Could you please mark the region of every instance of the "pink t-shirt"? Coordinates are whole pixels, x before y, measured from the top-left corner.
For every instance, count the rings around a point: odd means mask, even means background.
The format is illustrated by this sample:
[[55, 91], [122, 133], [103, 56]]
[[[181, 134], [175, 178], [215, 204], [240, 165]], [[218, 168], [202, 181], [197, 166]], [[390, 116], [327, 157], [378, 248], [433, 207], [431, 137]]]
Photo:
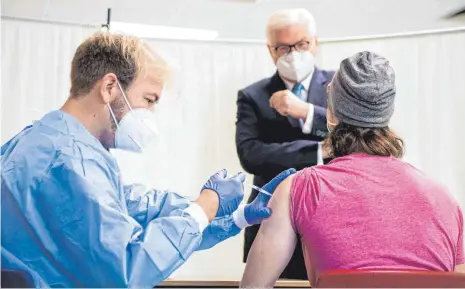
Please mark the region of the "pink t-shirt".
[[422, 270], [453, 271], [456, 265], [465, 263], [463, 248], [463, 216], [458, 204], [447, 192], [444, 188], [409, 164], [395, 158], [355, 154], [338, 158], [327, 165], [308, 168], [297, 173], [294, 178], [291, 190], [291, 219], [295, 232], [301, 237], [310, 281], [315, 282], [318, 275], [327, 270], [345, 269]]

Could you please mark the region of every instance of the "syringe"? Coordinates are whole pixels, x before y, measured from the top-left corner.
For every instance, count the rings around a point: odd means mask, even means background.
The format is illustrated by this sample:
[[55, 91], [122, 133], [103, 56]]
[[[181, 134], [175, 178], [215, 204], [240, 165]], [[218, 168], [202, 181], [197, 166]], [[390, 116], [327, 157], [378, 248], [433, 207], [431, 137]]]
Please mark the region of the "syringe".
[[271, 197], [273, 197], [271, 196], [273, 195], [268, 192], [257, 186], [244, 182], [244, 184], [262, 193]]

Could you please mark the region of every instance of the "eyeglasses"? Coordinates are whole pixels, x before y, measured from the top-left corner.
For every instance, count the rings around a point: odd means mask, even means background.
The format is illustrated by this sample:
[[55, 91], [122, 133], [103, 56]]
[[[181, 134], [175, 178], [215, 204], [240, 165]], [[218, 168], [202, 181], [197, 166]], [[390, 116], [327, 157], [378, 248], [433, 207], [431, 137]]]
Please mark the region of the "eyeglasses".
[[292, 45], [285, 45], [271, 46], [269, 47], [273, 48], [276, 53], [281, 56], [288, 54], [292, 51], [292, 48], [299, 52], [308, 50], [310, 46], [311, 41], [300, 41]]

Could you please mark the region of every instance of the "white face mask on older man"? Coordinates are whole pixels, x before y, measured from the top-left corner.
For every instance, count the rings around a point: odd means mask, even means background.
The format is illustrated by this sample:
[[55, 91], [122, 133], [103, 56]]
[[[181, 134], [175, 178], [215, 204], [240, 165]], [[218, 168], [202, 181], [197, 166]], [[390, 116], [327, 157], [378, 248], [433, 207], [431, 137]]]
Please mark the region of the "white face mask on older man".
[[296, 82], [300, 82], [310, 75], [314, 70], [315, 61], [314, 56], [310, 51], [293, 51], [288, 54], [281, 56], [277, 61], [276, 65], [280, 76], [290, 81]]

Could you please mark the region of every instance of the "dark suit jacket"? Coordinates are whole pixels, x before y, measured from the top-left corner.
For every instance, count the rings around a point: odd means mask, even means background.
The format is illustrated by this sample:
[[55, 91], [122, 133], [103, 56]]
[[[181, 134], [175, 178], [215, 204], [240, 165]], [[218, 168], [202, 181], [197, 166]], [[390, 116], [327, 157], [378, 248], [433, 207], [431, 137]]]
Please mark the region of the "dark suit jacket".
[[[304, 134], [298, 122], [288, 117], [281, 116], [276, 110], [270, 108], [269, 101], [272, 94], [278, 91], [287, 89], [286, 85], [277, 73], [272, 76], [255, 83], [239, 91], [237, 103], [236, 144], [238, 154], [242, 167], [248, 172], [255, 175], [254, 184], [261, 187], [282, 171], [291, 168], [301, 169], [317, 164], [318, 143], [327, 135], [326, 120], [326, 114], [327, 98], [326, 87], [332, 79], [334, 72], [315, 69], [311, 81], [307, 101], [314, 105], [314, 115], [311, 134]], [[297, 257], [290, 260], [290, 267], [294, 260], [300, 256], [302, 263], [298, 262], [297, 267], [303, 267], [303, 272], [299, 273], [294, 269], [284, 271], [282, 277], [306, 279], [305, 267], [301, 253], [296, 252]], [[245, 235], [244, 262], [258, 230], [258, 226], [253, 226], [246, 229]], [[249, 199], [249, 203], [256, 197], [257, 193], [254, 189]]]

